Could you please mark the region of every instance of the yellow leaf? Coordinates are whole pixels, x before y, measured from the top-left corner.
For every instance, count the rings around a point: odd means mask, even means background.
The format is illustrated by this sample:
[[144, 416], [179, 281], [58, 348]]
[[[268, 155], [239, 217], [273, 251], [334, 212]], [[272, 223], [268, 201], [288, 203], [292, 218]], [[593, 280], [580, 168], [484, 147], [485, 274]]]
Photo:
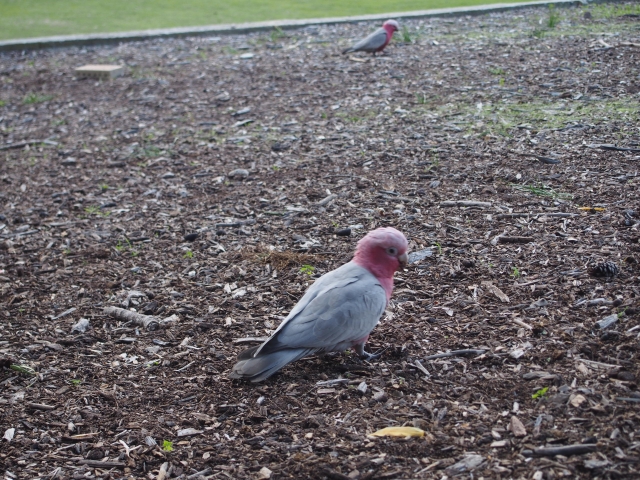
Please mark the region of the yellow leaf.
[[594, 212], [601, 212], [606, 210], [605, 208], [601, 207], [579, 207], [579, 210]]
[[401, 437], [422, 437], [426, 434], [424, 431], [418, 428], [412, 427], [386, 427], [371, 434], [371, 436], [376, 436], [380, 437], [384, 436]]

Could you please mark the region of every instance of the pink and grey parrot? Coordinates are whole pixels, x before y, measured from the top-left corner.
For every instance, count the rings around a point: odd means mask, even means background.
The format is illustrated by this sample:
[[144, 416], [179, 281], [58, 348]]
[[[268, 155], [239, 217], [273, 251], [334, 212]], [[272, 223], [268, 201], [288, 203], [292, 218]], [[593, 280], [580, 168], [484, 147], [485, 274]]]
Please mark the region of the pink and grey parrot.
[[399, 25], [397, 21], [393, 20], [387, 20], [383, 25], [383, 26], [374, 32], [351, 47], [343, 50], [343, 54], [360, 51], [372, 53], [381, 52], [389, 43], [395, 31], [399, 31]]
[[407, 240], [403, 234], [394, 228], [386, 227], [371, 231], [359, 241], [354, 257], [350, 262], [324, 275], [313, 284], [268, 340], [259, 346], [250, 348], [240, 353], [238, 359], [229, 376], [233, 378], [260, 382], [290, 363], [313, 354], [340, 351], [352, 348], [362, 359], [369, 360], [380, 357], [366, 352], [364, 347], [370, 333], [378, 323], [392, 294], [394, 272], [407, 263]]

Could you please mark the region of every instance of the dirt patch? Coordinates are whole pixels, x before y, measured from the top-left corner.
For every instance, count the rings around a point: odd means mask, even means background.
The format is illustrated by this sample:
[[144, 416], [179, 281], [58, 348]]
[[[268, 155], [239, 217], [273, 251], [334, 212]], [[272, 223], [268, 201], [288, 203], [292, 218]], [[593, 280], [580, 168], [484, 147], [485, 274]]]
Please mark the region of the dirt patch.
[[[406, 22], [408, 29], [381, 57], [339, 55], [341, 48], [374, 27], [366, 24], [308, 28], [296, 32], [149, 42], [2, 55], [0, 106], [0, 286], [1, 424], [7, 435], [0, 457], [6, 478], [199, 478], [355, 478], [629, 478], [638, 474], [638, 334], [639, 188], [640, 132], [638, 128], [640, 32], [633, 4], [552, 10], [532, 10], [452, 19]], [[421, 257], [397, 275], [395, 293], [383, 319], [370, 338], [370, 352], [387, 348], [379, 362], [363, 363], [350, 353], [301, 360], [259, 386], [233, 382], [225, 376], [248, 339], [269, 335], [316, 277], [349, 260], [358, 239], [369, 230], [386, 224], [402, 230]], [[72, 68], [89, 63], [126, 63], [128, 75], [109, 82], [75, 79]], [[104, 306], [131, 308], [169, 321], [153, 332], [103, 315]], [[384, 426], [422, 427], [426, 436], [404, 440], [366, 437]], [[468, 351], [447, 356], [425, 357], [457, 350]]]

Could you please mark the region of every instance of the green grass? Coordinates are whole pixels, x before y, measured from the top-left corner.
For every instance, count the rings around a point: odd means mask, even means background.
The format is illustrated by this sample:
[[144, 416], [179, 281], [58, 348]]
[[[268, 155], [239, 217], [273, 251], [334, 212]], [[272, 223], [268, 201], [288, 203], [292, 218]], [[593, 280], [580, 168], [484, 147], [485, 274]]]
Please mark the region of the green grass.
[[585, 10], [589, 10], [592, 14], [594, 19], [608, 19], [618, 17], [624, 15], [636, 15], [640, 14], [640, 3], [623, 5], [616, 5], [615, 3], [607, 4], [602, 4], [585, 7]]
[[392, 12], [498, 3], [503, 0], [354, 0], [347, 2], [340, 0], [226, 0], [113, 0], [109, 1], [87, 0], [0, 0], [0, 40], [42, 36], [106, 32], [244, 22], [284, 19], [312, 18]]
[[23, 98], [22, 103], [26, 105], [45, 102], [53, 99], [54, 97], [51, 95], [43, 95], [35, 93], [29, 93]]
[[568, 200], [572, 198], [572, 195], [567, 193], [559, 192], [547, 186], [542, 184], [536, 185], [513, 185], [513, 189], [520, 191], [533, 194], [533, 195], [554, 198], [554, 199], [559, 198]]
[[314, 273], [315, 269], [315, 267], [311, 265], [305, 264], [300, 267], [300, 273], [311, 275]]
[[532, 394], [532, 399], [534, 399], [543, 398], [547, 393], [549, 389], [549, 387], [544, 387], [534, 392], [536, 393]]
[[[535, 131], [562, 128], [571, 123], [580, 123], [595, 124], [613, 121], [620, 122], [636, 123], [640, 121], [640, 101], [633, 99], [601, 99], [596, 101], [564, 99], [546, 101], [539, 99], [528, 103], [512, 103], [512, 101], [483, 104], [480, 109], [473, 103], [459, 102], [456, 106], [456, 126], [465, 130], [470, 135], [495, 135], [508, 138], [518, 126]], [[452, 113], [450, 104], [438, 104], [426, 102], [416, 107], [416, 112], [424, 111], [441, 115]], [[507, 77], [506, 84], [510, 83]]]

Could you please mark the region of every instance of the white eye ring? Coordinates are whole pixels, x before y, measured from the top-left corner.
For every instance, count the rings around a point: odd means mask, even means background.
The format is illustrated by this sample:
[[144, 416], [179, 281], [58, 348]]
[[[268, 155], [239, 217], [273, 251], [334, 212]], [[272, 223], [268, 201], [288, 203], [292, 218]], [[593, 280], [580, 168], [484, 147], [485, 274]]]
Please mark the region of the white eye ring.
[[387, 249], [387, 253], [394, 256], [398, 253], [396, 248], [392, 247], [391, 247]]

